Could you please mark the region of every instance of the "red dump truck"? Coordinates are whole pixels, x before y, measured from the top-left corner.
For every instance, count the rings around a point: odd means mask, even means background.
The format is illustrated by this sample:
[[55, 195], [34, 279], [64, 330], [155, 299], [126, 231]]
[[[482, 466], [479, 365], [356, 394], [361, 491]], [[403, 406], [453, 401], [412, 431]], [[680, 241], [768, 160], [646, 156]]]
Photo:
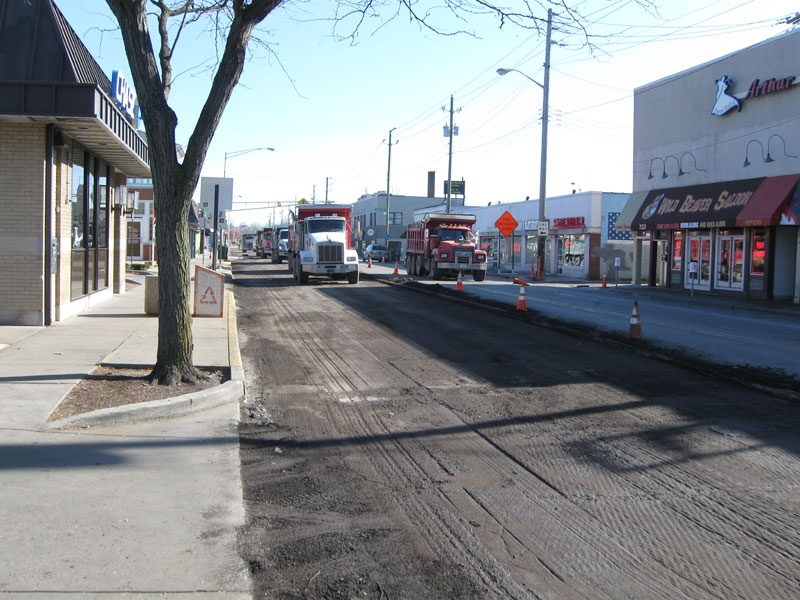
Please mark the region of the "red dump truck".
[[487, 253], [478, 248], [478, 239], [472, 228], [476, 221], [476, 216], [467, 214], [453, 214], [427, 213], [422, 220], [408, 224], [407, 235], [407, 245], [405, 265], [408, 274], [419, 276], [428, 275], [434, 279], [439, 279], [446, 275], [457, 275], [459, 271], [472, 274], [475, 281], [484, 281], [487, 271]]
[[326, 276], [335, 279], [347, 279], [348, 283], [355, 284], [359, 282], [359, 268], [357, 251], [352, 247], [352, 233], [350, 219], [352, 208], [347, 205], [298, 205], [293, 222], [289, 229], [288, 244], [288, 268], [300, 285], [307, 284], [310, 276]]

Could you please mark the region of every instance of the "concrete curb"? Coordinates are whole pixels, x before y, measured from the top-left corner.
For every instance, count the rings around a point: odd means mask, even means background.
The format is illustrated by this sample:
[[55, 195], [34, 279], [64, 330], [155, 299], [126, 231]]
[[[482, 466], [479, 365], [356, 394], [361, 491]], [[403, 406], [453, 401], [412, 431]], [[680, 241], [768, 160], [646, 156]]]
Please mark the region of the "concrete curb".
[[245, 394], [243, 365], [238, 340], [238, 327], [236, 317], [234, 296], [232, 290], [227, 290], [228, 316], [228, 356], [230, 379], [218, 386], [199, 391], [164, 399], [120, 406], [80, 414], [44, 424], [41, 428], [46, 430], [63, 428], [86, 427], [180, 417], [219, 406], [231, 402], [241, 402], [244, 398]]
[[54, 429], [128, 423], [139, 421], [172, 418], [187, 415], [219, 406], [243, 398], [243, 381], [230, 380], [218, 386], [197, 392], [171, 398], [98, 410], [81, 414], [44, 424], [44, 429]]

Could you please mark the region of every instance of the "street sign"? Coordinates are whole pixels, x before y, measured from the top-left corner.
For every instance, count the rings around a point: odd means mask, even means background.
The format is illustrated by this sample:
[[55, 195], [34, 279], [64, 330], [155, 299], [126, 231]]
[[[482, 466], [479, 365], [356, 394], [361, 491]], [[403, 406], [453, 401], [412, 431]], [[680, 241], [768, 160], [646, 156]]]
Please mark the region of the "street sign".
[[373, 228], [368, 228], [366, 232], [369, 237], [374, 236], [375, 232]]
[[509, 212], [505, 211], [495, 223], [495, 225], [504, 237], [509, 237], [515, 230], [519, 224]]
[[538, 235], [543, 236], [547, 236], [549, 232], [548, 231], [548, 221], [544, 220], [545, 221], [537, 221], [538, 227]]
[[465, 181], [450, 181], [444, 180], [444, 194], [447, 195], [449, 191], [453, 195], [464, 195], [465, 189]]

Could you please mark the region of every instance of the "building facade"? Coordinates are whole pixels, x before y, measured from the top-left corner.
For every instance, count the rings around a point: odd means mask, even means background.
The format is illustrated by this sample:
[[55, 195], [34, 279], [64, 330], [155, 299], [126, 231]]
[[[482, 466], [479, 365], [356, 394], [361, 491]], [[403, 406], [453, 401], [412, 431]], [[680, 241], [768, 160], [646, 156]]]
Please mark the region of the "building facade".
[[[445, 199], [428, 196], [389, 195], [388, 228], [387, 233], [387, 193], [381, 192], [363, 195], [354, 203], [352, 215], [355, 247], [360, 255], [368, 245], [373, 243], [387, 246], [393, 258], [405, 255], [407, 226], [414, 220], [415, 211], [426, 207], [437, 206], [443, 203]], [[452, 199], [452, 206], [458, 211], [463, 204], [463, 199], [459, 201]]]
[[0, 0], [0, 207], [5, 217], [0, 223], [0, 247], [6, 260], [0, 261], [0, 278], [5, 283], [0, 293], [0, 324], [50, 325], [124, 290], [127, 177], [149, 177], [147, 145], [143, 135], [137, 131], [131, 89], [117, 71], [110, 81], [51, 0]]
[[800, 303], [800, 239], [798, 232], [800, 205], [796, 184], [800, 178], [800, 84], [796, 55], [800, 54], [800, 30], [785, 34], [636, 89], [634, 93], [634, 156], [632, 197], [626, 210], [635, 239], [634, 279], [654, 286], [765, 299], [791, 299]]
[[[615, 229], [616, 219], [628, 200], [629, 194], [589, 191], [545, 199], [546, 231], [544, 266], [544, 275], [558, 275], [578, 279], [600, 279], [604, 276], [630, 277], [633, 254], [633, 243], [629, 232], [620, 232]], [[477, 217], [476, 228], [480, 233], [481, 247], [489, 253], [489, 265], [496, 272], [529, 273], [535, 277], [538, 263], [537, 252], [539, 203], [538, 199], [483, 207], [466, 207], [459, 212], [475, 213]], [[506, 238], [495, 224], [506, 211], [518, 222], [517, 228]]]

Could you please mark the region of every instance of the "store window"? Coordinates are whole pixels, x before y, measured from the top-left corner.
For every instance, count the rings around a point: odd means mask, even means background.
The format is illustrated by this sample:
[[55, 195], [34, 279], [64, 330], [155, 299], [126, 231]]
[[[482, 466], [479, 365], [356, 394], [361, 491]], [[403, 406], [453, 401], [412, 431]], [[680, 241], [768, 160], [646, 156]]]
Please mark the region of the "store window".
[[109, 206], [108, 169], [106, 164], [77, 147], [72, 154], [71, 219], [71, 257], [70, 284], [71, 300], [108, 287], [108, 248], [110, 204]]
[[764, 275], [766, 262], [766, 230], [762, 228], [755, 228], [752, 233], [752, 249], [751, 270], [751, 274], [756, 275]]
[[558, 237], [558, 253], [559, 267], [583, 267], [585, 260], [585, 234], [579, 234], [577, 235], [567, 235]]
[[71, 267], [70, 290], [72, 299], [85, 295], [84, 287], [86, 270], [85, 241], [85, 222], [86, 218], [85, 195], [85, 184], [84, 153], [76, 148], [73, 153], [71, 197], [71, 244], [72, 248], [71, 257]]
[[403, 212], [390, 212], [390, 216], [389, 221], [390, 225], [403, 225]]
[[683, 235], [682, 231], [677, 230], [672, 232], [672, 254], [671, 269], [674, 271], [680, 271], [682, 265]]

